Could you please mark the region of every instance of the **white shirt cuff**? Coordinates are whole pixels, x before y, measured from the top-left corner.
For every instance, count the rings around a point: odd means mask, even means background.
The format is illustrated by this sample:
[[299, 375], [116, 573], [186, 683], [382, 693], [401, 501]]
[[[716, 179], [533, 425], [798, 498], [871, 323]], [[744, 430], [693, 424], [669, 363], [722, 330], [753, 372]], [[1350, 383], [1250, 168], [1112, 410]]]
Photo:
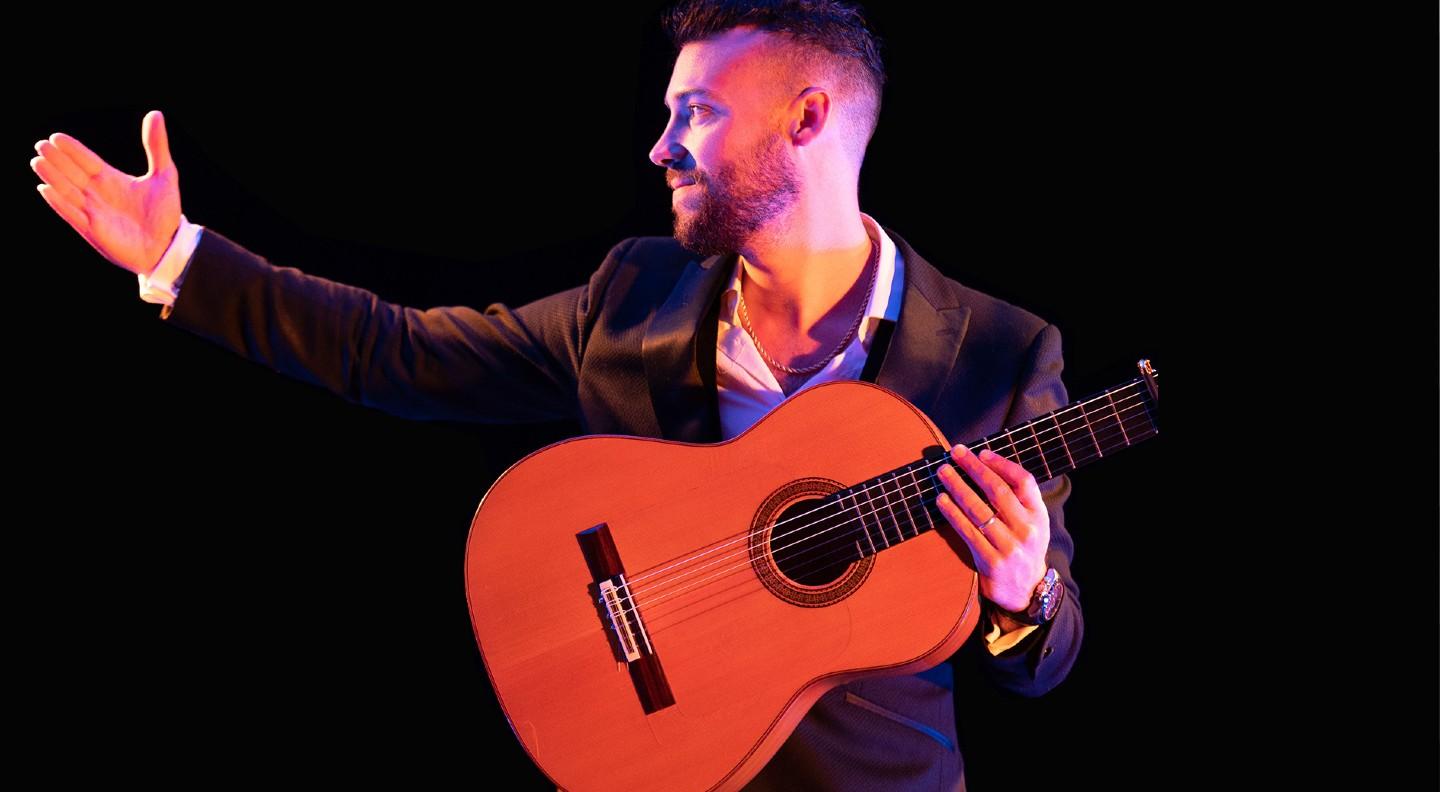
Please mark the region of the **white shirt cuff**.
[[1002, 628], [991, 619], [986, 618], [990, 623], [990, 628], [984, 637], [986, 648], [992, 656], [996, 656], [1016, 645], [1034, 630], [1038, 629], [1038, 625], [1023, 625], [1007, 633], [1002, 633]]
[[182, 213], [179, 227], [155, 269], [148, 275], [137, 273], [140, 298], [144, 301], [163, 305], [162, 318], [167, 316], [175, 303], [191, 257], [199, 242], [203, 226], [190, 223]]

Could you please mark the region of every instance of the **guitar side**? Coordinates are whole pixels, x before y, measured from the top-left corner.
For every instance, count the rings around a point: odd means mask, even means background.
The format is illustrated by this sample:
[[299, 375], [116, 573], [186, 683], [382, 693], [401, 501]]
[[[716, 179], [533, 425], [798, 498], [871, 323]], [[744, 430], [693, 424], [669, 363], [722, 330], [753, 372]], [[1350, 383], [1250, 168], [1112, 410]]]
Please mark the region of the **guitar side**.
[[[565, 789], [737, 789], [761, 770], [819, 697], [836, 685], [862, 676], [914, 673], [941, 662], [958, 648], [979, 620], [978, 580], [964, 544], [946, 525], [820, 576], [775, 560], [788, 541], [785, 526], [799, 523], [821, 497], [915, 460], [927, 446], [950, 447], [931, 421], [901, 397], [869, 382], [837, 381], [802, 390], [735, 439], [713, 445], [611, 435], [584, 436], [552, 444], [518, 461], [491, 486], [474, 515], [466, 553], [466, 585], [473, 628], [498, 699], [525, 750], [553, 782]], [[628, 586], [612, 596], [608, 614], [597, 582], [595, 541], [601, 533]], [[637, 684], [636, 648], [648, 650], [644, 672], [666, 695], [646, 694]], [[616, 603], [623, 618], [634, 621], [630, 660], [614, 620]]]

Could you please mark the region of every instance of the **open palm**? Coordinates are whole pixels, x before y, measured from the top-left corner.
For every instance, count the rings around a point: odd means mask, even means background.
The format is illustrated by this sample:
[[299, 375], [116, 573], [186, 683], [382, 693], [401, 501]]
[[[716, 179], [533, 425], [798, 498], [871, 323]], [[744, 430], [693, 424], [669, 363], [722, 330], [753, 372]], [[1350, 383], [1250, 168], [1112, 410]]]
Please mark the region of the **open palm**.
[[140, 178], [116, 170], [78, 140], [59, 131], [35, 145], [39, 156], [31, 160], [31, 166], [44, 183], [36, 187], [46, 202], [107, 260], [131, 272], [148, 275], [155, 267], [178, 229], [181, 211], [178, 172], [170, 156], [163, 117], [159, 111], [149, 111], [142, 121], [142, 140], [150, 169]]

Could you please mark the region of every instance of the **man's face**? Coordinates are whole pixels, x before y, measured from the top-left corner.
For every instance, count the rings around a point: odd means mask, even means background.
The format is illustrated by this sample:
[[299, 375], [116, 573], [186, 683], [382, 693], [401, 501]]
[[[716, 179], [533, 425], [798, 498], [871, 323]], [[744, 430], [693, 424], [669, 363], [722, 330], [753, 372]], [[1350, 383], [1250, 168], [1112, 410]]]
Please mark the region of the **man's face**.
[[[650, 160], [665, 168], [669, 185], [694, 184], [673, 190], [674, 237], [686, 248], [704, 256], [740, 250], [758, 231], [789, 210], [799, 197], [799, 180], [788, 141], [777, 121], [777, 98], [765, 79], [765, 63], [756, 53], [768, 34], [740, 27], [707, 41], [687, 43], [677, 58], [665, 101], [671, 112], [669, 123], [650, 153]], [[688, 93], [702, 88], [709, 93]]]

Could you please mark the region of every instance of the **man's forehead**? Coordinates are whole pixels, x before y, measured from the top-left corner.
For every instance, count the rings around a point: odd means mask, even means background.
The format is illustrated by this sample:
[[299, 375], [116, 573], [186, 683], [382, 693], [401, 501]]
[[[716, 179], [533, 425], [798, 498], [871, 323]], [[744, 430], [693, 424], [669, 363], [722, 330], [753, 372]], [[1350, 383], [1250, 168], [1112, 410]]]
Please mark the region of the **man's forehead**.
[[773, 34], [754, 28], [736, 28], [711, 38], [686, 44], [677, 57], [667, 92], [666, 104], [694, 96], [701, 96], [725, 103], [736, 102], [765, 83], [764, 66], [773, 50]]

